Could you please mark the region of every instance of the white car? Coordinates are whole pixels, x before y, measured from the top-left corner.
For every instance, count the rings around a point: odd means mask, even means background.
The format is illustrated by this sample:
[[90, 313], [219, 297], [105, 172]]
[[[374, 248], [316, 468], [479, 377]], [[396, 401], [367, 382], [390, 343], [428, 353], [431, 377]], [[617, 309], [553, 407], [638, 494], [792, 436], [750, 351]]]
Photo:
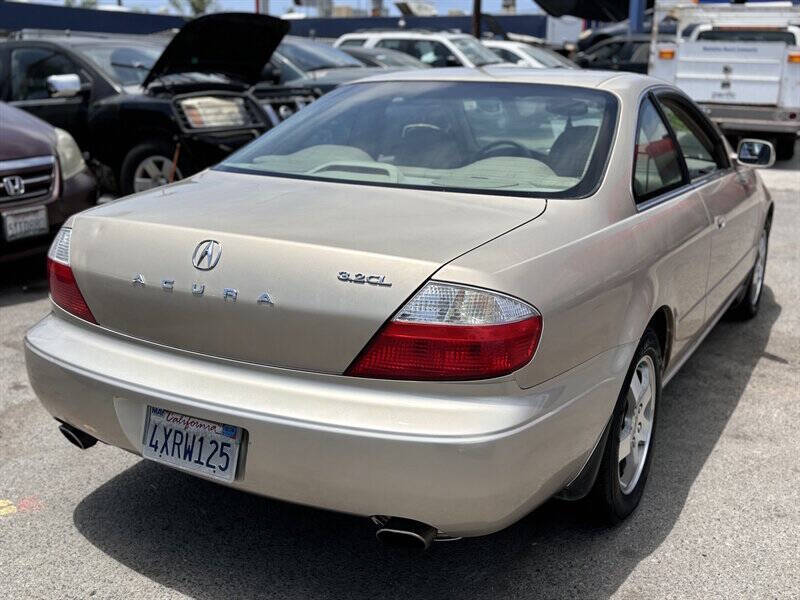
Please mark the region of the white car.
[[347, 46], [360, 46], [368, 48], [386, 48], [399, 51], [410, 55], [433, 67], [481, 67], [491, 64], [500, 64], [504, 61], [471, 35], [458, 33], [417, 31], [389, 30], [385, 31], [371, 31], [346, 34], [338, 38], [334, 43], [334, 47]]
[[575, 63], [553, 51], [549, 49], [517, 41], [503, 40], [483, 40], [483, 45], [490, 49], [503, 61], [521, 66], [533, 68], [567, 68], [574, 69], [579, 68]]

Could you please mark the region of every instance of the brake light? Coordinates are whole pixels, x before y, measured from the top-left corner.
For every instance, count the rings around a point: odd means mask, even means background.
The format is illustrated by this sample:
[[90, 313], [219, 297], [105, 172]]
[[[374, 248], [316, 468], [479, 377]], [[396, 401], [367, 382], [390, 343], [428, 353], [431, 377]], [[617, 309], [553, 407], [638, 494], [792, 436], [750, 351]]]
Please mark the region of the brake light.
[[92, 323], [97, 323], [80, 291], [70, 265], [71, 228], [62, 228], [57, 235], [50, 248], [47, 257], [47, 265], [50, 293], [53, 302], [71, 314]]
[[475, 380], [501, 376], [519, 369], [531, 360], [536, 350], [542, 331], [542, 315], [531, 305], [506, 295], [468, 287], [430, 281], [388, 322], [379, 331], [347, 370], [346, 375], [359, 377], [414, 380]]

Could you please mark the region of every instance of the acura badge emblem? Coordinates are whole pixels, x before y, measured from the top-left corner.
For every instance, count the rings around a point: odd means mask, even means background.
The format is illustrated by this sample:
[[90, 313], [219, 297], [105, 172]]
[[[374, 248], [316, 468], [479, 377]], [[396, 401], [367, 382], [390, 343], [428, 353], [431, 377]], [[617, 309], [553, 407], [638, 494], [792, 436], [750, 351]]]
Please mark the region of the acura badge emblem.
[[214, 240], [204, 240], [197, 245], [192, 256], [192, 263], [195, 268], [206, 271], [214, 268], [220, 260], [222, 250], [220, 243]]

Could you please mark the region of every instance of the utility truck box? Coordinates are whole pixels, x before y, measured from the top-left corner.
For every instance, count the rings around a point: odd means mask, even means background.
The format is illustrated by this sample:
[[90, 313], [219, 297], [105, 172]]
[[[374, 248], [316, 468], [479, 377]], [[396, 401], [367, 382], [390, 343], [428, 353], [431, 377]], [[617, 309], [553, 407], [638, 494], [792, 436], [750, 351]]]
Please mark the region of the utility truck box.
[[715, 121], [728, 136], [734, 138], [754, 136], [771, 140], [776, 144], [778, 159], [791, 158], [800, 125], [800, 5], [776, 3], [771, 5], [753, 4], [738, 5], [708, 4], [670, 6], [667, 12], [678, 21], [675, 41], [652, 43], [649, 73], [676, 85], [702, 106], [710, 118]]

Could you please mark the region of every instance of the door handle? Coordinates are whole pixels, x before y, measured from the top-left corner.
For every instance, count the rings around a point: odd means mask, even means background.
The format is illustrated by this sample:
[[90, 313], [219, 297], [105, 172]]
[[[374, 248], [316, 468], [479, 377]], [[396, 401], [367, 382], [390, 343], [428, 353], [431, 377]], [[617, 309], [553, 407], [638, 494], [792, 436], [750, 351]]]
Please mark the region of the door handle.
[[726, 225], [726, 219], [722, 216], [719, 215], [714, 217], [714, 222], [715, 226], [719, 229], [723, 229]]

